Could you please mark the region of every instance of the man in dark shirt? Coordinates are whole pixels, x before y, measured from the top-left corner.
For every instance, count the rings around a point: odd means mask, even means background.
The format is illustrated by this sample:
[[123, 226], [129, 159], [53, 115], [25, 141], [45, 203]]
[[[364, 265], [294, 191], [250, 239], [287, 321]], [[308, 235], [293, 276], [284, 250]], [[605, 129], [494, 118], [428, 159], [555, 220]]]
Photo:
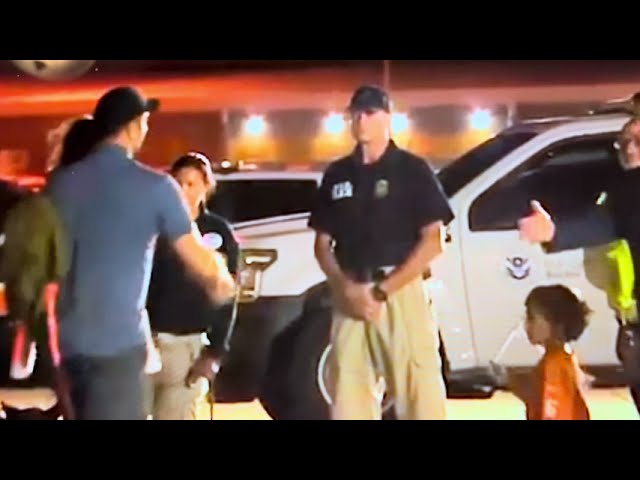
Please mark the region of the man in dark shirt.
[[387, 94], [377, 87], [366, 86], [356, 90], [349, 107], [353, 134], [358, 146], [352, 154], [330, 165], [325, 174], [320, 190], [317, 204], [311, 215], [310, 226], [316, 231], [315, 254], [333, 292], [334, 311], [332, 383], [335, 391], [331, 415], [335, 419], [376, 419], [381, 417], [381, 396], [386, 386], [395, 399], [396, 416], [402, 419], [444, 419], [446, 395], [441, 373], [438, 333], [423, 286], [423, 274], [442, 249], [442, 228], [454, 218], [434, 173], [425, 161], [397, 147], [390, 138], [391, 106]]

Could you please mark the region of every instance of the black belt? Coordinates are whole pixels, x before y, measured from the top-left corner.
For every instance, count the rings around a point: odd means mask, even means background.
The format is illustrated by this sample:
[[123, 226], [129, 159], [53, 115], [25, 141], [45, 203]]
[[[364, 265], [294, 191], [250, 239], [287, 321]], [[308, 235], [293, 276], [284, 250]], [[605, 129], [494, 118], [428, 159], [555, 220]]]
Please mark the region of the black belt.
[[[347, 269], [346, 272], [349, 277], [358, 282], [370, 283], [368, 282], [378, 283], [384, 281], [396, 267], [380, 267], [380, 268], [368, 270], [360, 270]], [[432, 277], [430, 268], [425, 270], [422, 276], [423, 280], [427, 280]]]
[[387, 278], [396, 267], [394, 266], [386, 266], [384, 267], [379, 267], [368, 269], [347, 269], [346, 271], [347, 275], [355, 281], [360, 282], [367, 283], [372, 282], [376, 283], [381, 282]]
[[170, 329], [164, 328], [157, 330], [152, 330], [154, 334], [159, 333], [163, 333], [179, 337], [197, 335], [207, 332], [207, 327], [200, 329], [186, 329], [182, 330], [178, 329]]

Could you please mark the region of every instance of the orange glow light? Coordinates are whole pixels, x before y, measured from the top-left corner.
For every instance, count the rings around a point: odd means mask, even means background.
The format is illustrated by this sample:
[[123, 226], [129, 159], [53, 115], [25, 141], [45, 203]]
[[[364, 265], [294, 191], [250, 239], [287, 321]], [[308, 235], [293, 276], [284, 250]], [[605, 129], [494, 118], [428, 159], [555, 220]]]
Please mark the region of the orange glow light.
[[259, 115], [252, 115], [245, 121], [244, 126], [244, 131], [248, 136], [255, 137], [263, 136], [266, 132], [267, 128], [267, 124], [265, 118]]
[[331, 135], [339, 135], [345, 132], [346, 128], [346, 122], [343, 115], [335, 113], [330, 113], [324, 120], [323, 124], [325, 132]]

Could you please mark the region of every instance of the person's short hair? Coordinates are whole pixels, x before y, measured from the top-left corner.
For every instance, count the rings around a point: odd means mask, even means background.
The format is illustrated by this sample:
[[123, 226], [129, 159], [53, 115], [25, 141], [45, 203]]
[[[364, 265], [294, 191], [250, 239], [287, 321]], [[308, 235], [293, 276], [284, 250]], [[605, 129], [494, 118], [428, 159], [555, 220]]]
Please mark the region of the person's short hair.
[[624, 166], [628, 163], [627, 154], [627, 146], [629, 142], [633, 140], [630, 136], [631, 136], [631, 129], [636, 125], [640, 124], [640, 117], [634, 116], [625, 123], [617, 137], [615, 146], [617, 151], [618, 157], [620, 164]]
[[569, 342], [578, 340], [588, 325], [588, 317], [592, 312], [584, 301], [571, 289], [562, 285], [553, 285], [551, 286], [541, 286], [532, 290], [525, 301], [528, 317], [533, 313], [538, 313], [555, 328], [565, 342]]

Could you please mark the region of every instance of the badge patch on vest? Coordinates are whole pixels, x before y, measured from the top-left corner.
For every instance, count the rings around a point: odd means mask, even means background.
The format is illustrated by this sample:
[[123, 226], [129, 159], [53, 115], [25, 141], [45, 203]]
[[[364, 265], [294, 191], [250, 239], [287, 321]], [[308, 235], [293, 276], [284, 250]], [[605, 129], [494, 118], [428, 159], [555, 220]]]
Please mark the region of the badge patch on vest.
[[382, 179], [378, 181], [377, 180], [375, 187], [375, 197], [379, 199], [387, 197], [389, 193], [389, 183], [386, 179]]
[[202, 236], [203, 242], [205, 246], [213, 250], [218, 250], [223, 244], [223, 240], [222, 236], [217, 233], [208, 233]]
[[332, 200], [338, 200], [346, 198], [350, 198], [353, 197], [353, 187], [351, 183], [347, 181], [334, 185], [332, 189]]

